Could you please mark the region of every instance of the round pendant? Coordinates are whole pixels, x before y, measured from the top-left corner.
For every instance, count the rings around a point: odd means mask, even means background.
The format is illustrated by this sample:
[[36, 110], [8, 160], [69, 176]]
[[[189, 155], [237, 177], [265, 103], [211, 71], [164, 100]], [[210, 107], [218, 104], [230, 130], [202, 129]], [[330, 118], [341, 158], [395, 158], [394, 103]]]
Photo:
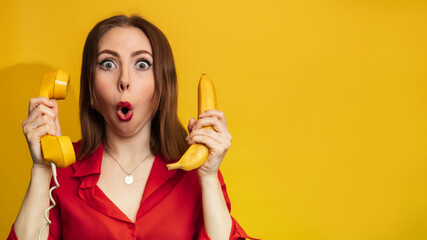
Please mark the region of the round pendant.
[[129, 175], [125, 177], [125, 183], [128, 184], [128, 185], [133, 183], [134, 182], [134, 178], [130, 175]]

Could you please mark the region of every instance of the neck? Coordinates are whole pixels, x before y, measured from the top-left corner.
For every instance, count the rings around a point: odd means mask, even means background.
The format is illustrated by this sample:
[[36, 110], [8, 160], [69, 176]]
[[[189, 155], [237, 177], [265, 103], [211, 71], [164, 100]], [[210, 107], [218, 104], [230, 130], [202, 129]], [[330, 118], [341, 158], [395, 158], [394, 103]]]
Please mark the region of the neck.
[[141, 131], [129, 137], [124, 137], [116, 134], [115, 132], [108, 128], [106, 130], [106, 139], [104, 144], [104, 148], [107, 148], [110, 154], [114, 155], [123, 164], [128, 164], [135, 161], [138, 161], [145, 157], [151, 152], [150, 148], [151, 128], [151, 123], [147, 123]]

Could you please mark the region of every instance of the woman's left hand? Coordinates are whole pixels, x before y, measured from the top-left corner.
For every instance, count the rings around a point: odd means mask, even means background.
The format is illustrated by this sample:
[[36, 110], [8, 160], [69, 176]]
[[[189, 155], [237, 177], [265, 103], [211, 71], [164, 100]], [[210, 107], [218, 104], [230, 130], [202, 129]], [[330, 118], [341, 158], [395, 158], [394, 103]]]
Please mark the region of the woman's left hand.
[[223, 112], [216, 110], [207, 110], [200, 115], [198, 120], [191, 118], [188, 125], [189, 134], [186, 139], [189, 144], [199, 143], [204, 145], [209, 148], [209, 155], [203, 166], [198, 169], [198, 173], [200, 177], [205, 177], [213, 176], [217, 177], [217, 173], [221, 163], [226, 153], [230, 147], [232, 138], [228, 130], [225, 117]]

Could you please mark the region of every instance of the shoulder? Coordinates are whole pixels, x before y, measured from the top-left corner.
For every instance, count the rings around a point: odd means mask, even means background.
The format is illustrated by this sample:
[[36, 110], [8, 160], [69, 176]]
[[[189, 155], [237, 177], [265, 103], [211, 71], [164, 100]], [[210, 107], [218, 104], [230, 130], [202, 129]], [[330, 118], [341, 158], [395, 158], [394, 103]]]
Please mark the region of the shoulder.
[[[66, 184], [66, 183], [71, 181], [75, 181], [75, 173], [86, 159], [78, 159], [76, 158], [76, 162], [64, 168], [57, 168], [58, 181], [61, 183]], [[77, 141], [79, 142], [74, 142], [72, 143], [73, 145], [75, 156], [77, 156], [81, 146], [81, 141]], [[90, 156], [86, 158], [91, 160], [92, 156], [91, 156]]]

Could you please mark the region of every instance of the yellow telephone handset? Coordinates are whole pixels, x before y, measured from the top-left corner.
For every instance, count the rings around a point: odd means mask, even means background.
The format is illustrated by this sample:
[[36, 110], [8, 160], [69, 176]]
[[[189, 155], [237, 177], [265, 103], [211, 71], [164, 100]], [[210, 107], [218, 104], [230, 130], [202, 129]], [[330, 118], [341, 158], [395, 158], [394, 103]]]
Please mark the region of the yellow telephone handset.
[[[47, 135], [41, 137], [41, 143], [42, 151], [44, 158], [44, 163], [48, 165], [52, 162], [56, 164], [57, 167], [64, 168], [74, 163], [75, 161], [75, 156], [73, 146], [71, 140], [68, 136], [53, 136]], [[45, 74], [42, 81], [40, 91], [40, 97], [46, 97], [50, 99], [65, 99], [67, 92], [67, 88], [69, 80], [69, 74], [60, 70], [58, 70], [51, 73]]]
[[[45, 164], [51, 165], [53, 178], [56, 185], [49, 190], [50, 199], [53, 204], [46, 210], [44, 216], [47, 222], [40, 230], [38, 239], [40, 240], [43, 229], [51, 224], [48, 214], [49, 211], [57, 205], [52, 196], [52, 191], [60, 186], [57, 179], [56, 167], [64, 168], [74, 163], [75, 161], [75, 156], [73, 146], [71, 140], [68, 136], [54, 136], [46, 135], [41, 137], [41, 146]], [[69, 80], [69, 74], [60, 70], [58, 70], [51, 73], [44, 74], [40, 89], [40, 96], [52, 99], [65, 99], [67, 92], [67, 88]]]

